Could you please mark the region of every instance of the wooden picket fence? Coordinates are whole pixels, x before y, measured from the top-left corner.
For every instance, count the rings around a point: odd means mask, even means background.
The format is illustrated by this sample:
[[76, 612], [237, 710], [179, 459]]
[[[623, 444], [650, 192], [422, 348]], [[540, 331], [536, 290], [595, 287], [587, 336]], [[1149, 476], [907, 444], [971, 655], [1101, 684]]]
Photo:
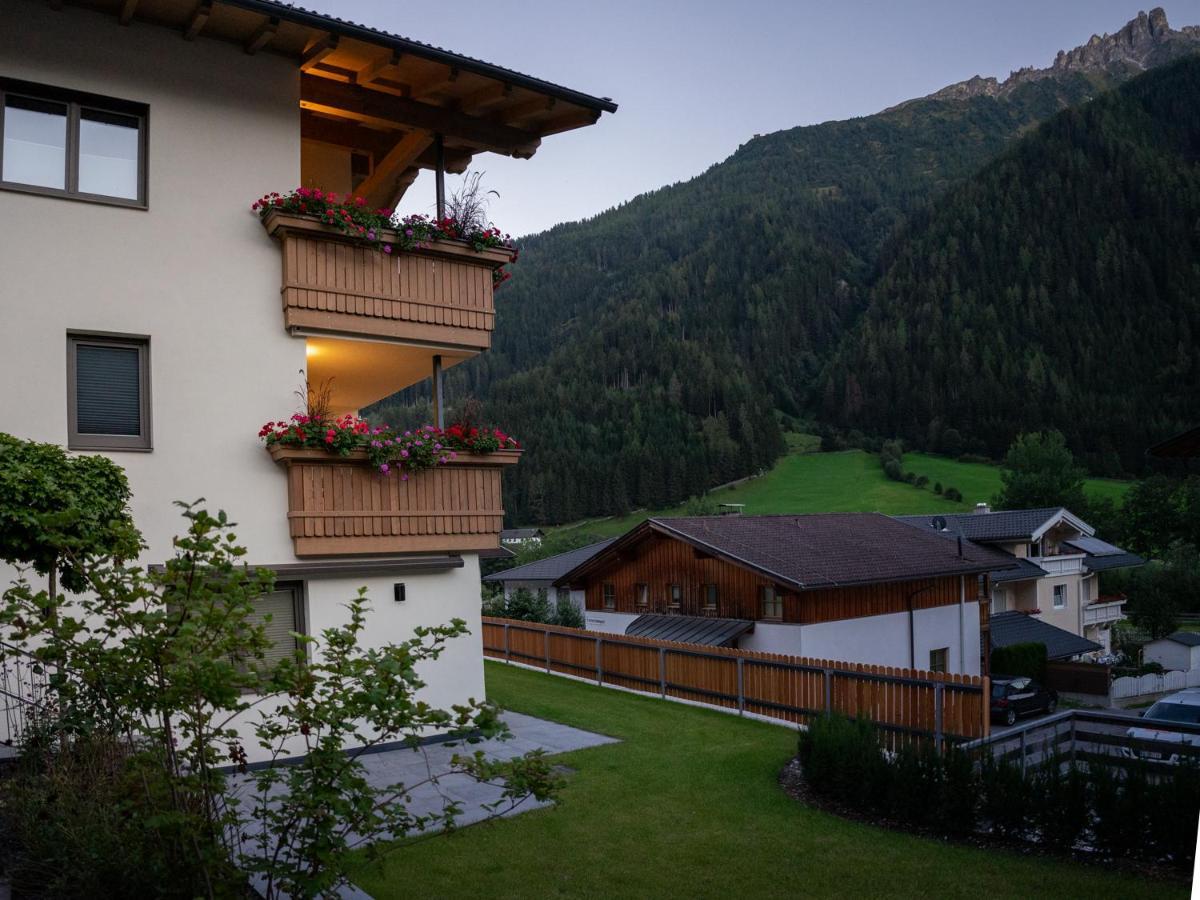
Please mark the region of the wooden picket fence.
[[989, 686], [987, 678], [697, 645], [612, 634], [499, 618], [483, 617], [483, 649], [486, 656], [639, 691], [702, 703], [802, 724], [817, 716], [836, 713], [869, 720], [890, 734], [931, 737], [938, 741], [982, 738], [989, 735]]

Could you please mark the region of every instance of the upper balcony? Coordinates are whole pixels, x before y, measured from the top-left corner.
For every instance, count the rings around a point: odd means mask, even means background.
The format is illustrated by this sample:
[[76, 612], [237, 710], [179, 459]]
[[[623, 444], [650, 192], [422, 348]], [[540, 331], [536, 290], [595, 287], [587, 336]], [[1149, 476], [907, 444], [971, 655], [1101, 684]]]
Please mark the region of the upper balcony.
[[1058, 554], [1038, 557], [1030, 557], [1029, 561], [1041, 567], [1048, 575], [1056, 576], [1082, 574], [1085, 554]]
[[1122, 595], [1116, 596], [1101, 596], [1095, 601], [1083, 607], [1083, 622], [1084, 626], [1095, 625], [1102, 625], [1121, 620], [1124, 616], [1124, 605], [1127, 599]]

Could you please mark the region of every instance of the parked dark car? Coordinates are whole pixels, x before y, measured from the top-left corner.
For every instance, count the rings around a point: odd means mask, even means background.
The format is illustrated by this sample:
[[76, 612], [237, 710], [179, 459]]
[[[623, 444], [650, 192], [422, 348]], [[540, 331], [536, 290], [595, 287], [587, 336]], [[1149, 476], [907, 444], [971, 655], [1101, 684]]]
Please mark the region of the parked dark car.
[[1007, 725], [1014, 725], [1018, 717], [1038, 713], [1051, 713], [1057, 709], [1057, 693], [1044, 687], [1032, 679], [1024, 676], [993, 675], [991, 682], [991, 714], [993, 718]]

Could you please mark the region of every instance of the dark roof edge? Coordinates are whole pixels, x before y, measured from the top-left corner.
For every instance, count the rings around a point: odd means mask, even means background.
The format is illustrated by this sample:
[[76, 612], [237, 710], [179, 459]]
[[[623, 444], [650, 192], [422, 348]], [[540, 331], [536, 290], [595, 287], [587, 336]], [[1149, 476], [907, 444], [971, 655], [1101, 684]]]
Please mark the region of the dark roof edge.
[[611, 113], [616, 112], [618, 105], [609, 98], [600, 98], [496, 65], [457, 54], [420, 42], [311, 11], [267, 0], [220, 0], [228, 5], [366, 42], [413, 54], [433, 61], [445, 63], [518, 86], [537, 91], [580, 106]]

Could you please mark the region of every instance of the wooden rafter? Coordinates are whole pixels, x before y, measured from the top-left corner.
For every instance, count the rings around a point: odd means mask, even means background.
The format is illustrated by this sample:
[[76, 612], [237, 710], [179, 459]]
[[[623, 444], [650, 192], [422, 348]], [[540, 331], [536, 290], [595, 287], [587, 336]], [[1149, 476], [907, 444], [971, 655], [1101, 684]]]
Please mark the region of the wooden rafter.
[[467, 114], [476, 114], [507, 102], [511, 97], [513, 89], [511, 84], [500, 82], [494, 82], [462, 98], [457, 105], [458, 109]]
[[418, 129], [456, 139], [478, 147], [518, 157], [530, 157], [540, 144], [540, 137], [529, 132], [405, 98], [360, 89], [326, 79], [306, 75], [301, 77], [301, 104], [304, 108], [364, 123], [404, 129]]
[[378, 58], [361, 69], [354, 75], [353, 83], [360, 85], [369, 85], [376, 81], [385, 71], [398, 65], [404, 55], [399, 51], [393, 51], [391, 54]]
[[253, 55], [267, 46], [274, 39], [281, 21], [276, 17], [269, 17], [258, 27], [244, 45], [245, 54]]
[[392, 193], [388, 202], [383, 205], [388, 207], [394, 209], [399, 205], [399, 202], [408, 189], [413, 183], [419, 174], [419, 169], [414, 167], [407, 170], [397, 179]]
[[213, 0], [200, 0], [185, 27], [183, 35], [184, 39], [190, 41], [195, 40], [205, 26], [212, 14], [213, 8]]
[[119, 24], [123, 26], [130, 25], [135, 15], [138, 4], [138, 0], [123, 0], [119, 13]]
[[332, 34], [327, 34], [308, 46], [301, 57], [300, 70], [306, 72], [314, 68], [323, 60], [338, 48], [340, 41], [340, 36]]
[[509, 124], [517, 124], [534, 117], [545, 114], [553, 110], [556, 104], [556, 99], [552, 97], [544, 97], [540, 96], [520, 102], [497, 112], [495, 118]]
[[419, 99], [442, 90], [457, 81], [460, 73], [458, 67], [447, 67], [435, 74], [419, 81], [410, 82], [408, 86], [408, 96], [413, 99]]
[[[355, 122], [316, 115], [308, 111], [301, 111], [301, 135], [303, 139], [317, 141], [336, 146], [368, 152], [377, 160], [381, 160], [395, 145], [398, 135], [396, 131], [383, 131], [366, 127]], [[466, 171], [472, 159], [471, 151], [447, 147], [444, 154], [445, 170], [450, 173], [460, 173]], [[436, 165], [435, 155], [431, 148], [421, 153], [415, 164], [421, 168], [432, 169]]]
[[425, 132], [413, 131], [401, 138], [386, 156], [376, 162], [371, 175], [360, 184], [356, 192], [367, 200], [371, 206], [378, 207], [386, 205], [395, 194], [397, 181], [416, 161], [420, 154], [426, 150], [432, 142], [432, 136]]

